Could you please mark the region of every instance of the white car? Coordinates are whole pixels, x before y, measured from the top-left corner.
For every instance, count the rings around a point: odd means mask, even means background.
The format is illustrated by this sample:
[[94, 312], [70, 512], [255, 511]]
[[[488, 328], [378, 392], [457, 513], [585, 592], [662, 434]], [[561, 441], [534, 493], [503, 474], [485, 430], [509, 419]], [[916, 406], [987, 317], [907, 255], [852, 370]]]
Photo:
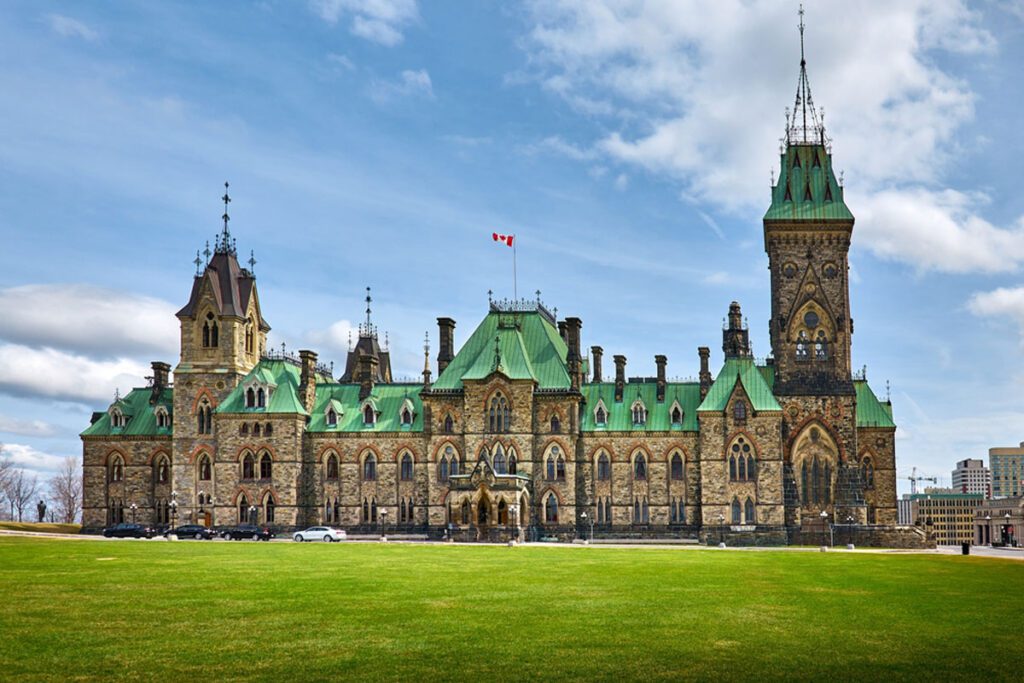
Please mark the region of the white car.
[[339, 542], [347, 539], [347, 536], [344, 530], [323, 526], [314, 526], [298, 532], [293, 535], [293, 540], [297, 542], [310, 541]]

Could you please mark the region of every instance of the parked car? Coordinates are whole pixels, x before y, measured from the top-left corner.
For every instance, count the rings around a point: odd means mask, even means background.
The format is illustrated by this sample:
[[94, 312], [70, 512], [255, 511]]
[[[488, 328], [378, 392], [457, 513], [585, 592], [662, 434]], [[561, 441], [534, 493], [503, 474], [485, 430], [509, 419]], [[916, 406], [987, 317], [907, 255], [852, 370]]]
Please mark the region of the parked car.
[[338, 542], [346, 539], [348, 534], [343, 530], [322, 526], [314, 526], [298, 532], [293, 535], [293, 540], [297, 542], [310, 541]]
[[261, 527], [254, 525], [238, 525], [238, 526], [227, 529], [222, 533], [223, 537], [229, 540], [239, 540], [249, 538], [256, 540], [268, 541], [275, 536], [268, 527]]
[[194, 538], [198, 540], [209, 540], [218, 536], [214, 530], [198, 524], [190, 524], [188, 525], [182, 525], [167, 531], [168, 534], [172, 533], [176, 534], [179, 538]]
[[152, 529], [143, 525], [130, 523], [121, 523], [103, 530], [103, 535], [108, 538], [152, 538], [154, 534]]

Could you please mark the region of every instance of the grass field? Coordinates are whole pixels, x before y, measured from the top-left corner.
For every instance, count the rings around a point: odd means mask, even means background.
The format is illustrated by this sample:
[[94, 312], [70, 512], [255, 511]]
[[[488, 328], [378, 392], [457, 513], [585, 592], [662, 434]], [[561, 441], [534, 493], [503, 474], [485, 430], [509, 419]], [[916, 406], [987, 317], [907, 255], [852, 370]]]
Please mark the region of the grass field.
[[20, 522], [2, 521], [0, 524], [0, 530], [21, 531], [43, 533], [76, 534], [80, 533], [82, 525], [76, 524], [48, 523]]
[[268, 679], [291, 681], [335, 678], [423, 680], [477, 678], [485, 680], [584, 679], [929, 679], [1020, 680], [1024, 659], [1024, 563], [975, 557], [696, 550], [264, 543], [89, 541], [0, 537], [0, 678], [189, 680]]

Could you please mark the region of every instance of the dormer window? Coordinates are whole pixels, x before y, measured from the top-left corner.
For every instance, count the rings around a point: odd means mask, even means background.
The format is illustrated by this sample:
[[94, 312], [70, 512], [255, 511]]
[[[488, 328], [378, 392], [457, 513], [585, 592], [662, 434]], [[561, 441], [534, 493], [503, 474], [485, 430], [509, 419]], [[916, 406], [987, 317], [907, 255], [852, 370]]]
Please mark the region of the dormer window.
[[632, 412], [633, 424], [636, 426], [641, 426], [646, 424], [647, 412], [646, 408], [641, 400], [638, 399], [632, 406]]
[[337, 426], [338, 420], [338, 415], [336, 411], [332, 408], [327, 411], [326, 417], [326, 422], [328, 426], [333, 427]]
[[154, 411], [158, 430], [159, 429], [165, 429], [170, 427], [170, 417], [168, 412], [164, 406], [158, 406]]
[[126, 423], [126, 418], [120, 409], [115, 408], [110, 411], [111, 427], [119, 429], [125, 427]]
[[672, 407], [670, 415], [671, 419], [671, 424], [674, 426], [679, 426], [682, 424], [683, 416], [683, 412], [679, 405], [677, 404]]
[[253, 380], [245, 389], [244, 394], [244, 404], [247, 409], [262, 409], [266, 407], [270, 399], [271, 392], [271, 388], [265, 386], [257, 380]]
[[266, 393], [263, 388], [259, 388], [256, 393], [257, 394], [256, 399], [257, 403], [257, 407], [262, 408], [266, 407]]
[[245, 394], [246, 398], [245, 404], [247, 408], [252, 408], [256, 407], [256, 394], [254, 389], [251, 387], [247, 389]]
[[376, 424], [376, 413], [372, 405], [372, 404], [367, 403], [364, 407], [362, 412], [363, 416], [363, 424], [368, 426]]
[[407, 399], [404, 403], [400, 413], [400, 425], [407, 428], [413, 424], [414, 416], [413, 408], [411, 402]]
[[599, 401], [594, 414], [595, 424], [599, 426], [605, 426], [607, 423], [607, 411], [603, 403], [603, 401]]

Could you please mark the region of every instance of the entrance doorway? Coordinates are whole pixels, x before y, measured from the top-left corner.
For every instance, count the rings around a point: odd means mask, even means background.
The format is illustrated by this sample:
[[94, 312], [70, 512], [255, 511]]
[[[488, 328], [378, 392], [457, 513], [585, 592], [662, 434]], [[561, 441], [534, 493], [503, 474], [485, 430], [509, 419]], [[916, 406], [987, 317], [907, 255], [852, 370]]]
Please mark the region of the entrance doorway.
[[478, 505], [478, 524], [481, 526], [487, 526], [490, 522], [490, 505], [486, 498], [481, 498], [481, 499]]

